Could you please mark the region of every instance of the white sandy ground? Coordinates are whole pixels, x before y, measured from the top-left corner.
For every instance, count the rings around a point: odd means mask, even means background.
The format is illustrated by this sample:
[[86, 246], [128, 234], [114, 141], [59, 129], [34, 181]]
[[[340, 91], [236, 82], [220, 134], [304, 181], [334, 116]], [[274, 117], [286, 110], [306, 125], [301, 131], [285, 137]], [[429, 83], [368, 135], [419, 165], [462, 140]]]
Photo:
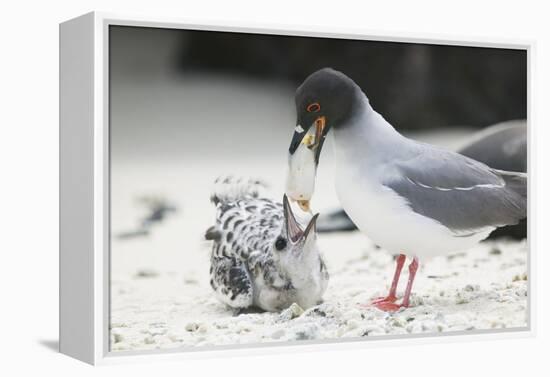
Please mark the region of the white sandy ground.
[[[261, 178], [270, 183], [273, 196], [282, 198], [285, 168], [286, 151], [293, 120], [292, 87], [240, 79], [188, 77], [138, 77], [113, 82], [111, 95], [112, 113], [111, 222], [113, 235], [135, 229], [145, 210], [137, 203], [141, 196], [161, 196], [177, 206], [178, 211], [153, 228], [149, 236], [122, 240], [113, 237], [111, 251], [111, 346], [114, 351], [147, 350], [301, 340], [370, 337], [389, 334], [434, 333], [466, 330], [514, 328], [527, 326], [527, 242], [500, 241], [484, 243], [473, 249], [423, 262], [416, 279], [411, 308], [392, 314], [359, 306], [387, 292], [394, 269], [392, 256], [377, 248], [363, 235], [357, 232], [318, 236], [331, 276], [323, 304], [303, 312], [298, 307], [283, 313], [255, 313], [236, 316], [215, 298], [209, 286], [209, 244], [202, 239], [205, 230], [213, 223], [214, 209], [208, 200], [212, 183], [217, 176], [229, 174]], [[316, 212], [339, 206], [334, 191], [331, 140], [325, 146], [312, 205]], [[470, 137], [471, 128], [416, 134], [419, 139], [454, 149]], [[405, 268], [400, 291], [404, 289], [408, 272]], [[211, 102], [219, 105], [202, 108]]]
[[[360, 232], [320, 235], [319, 240], [331, 277], [322, 305], [303, 311], [297, 306], [282, 313], [253, 313], [234, 316], [233, 312], [215, 299], [208, 283], [210, 244], [201, 238], [204, 231], [211, 223], [214, 213], [205, 188], [215, 175], [211, 168], [165, 165], [153, 168], [145, 166], [114, 166], [113, 171], [113, 234], [133, 228], [144, 211], [135, 202], [140, 195], [162, 195], [173, 200], [178, 207], [177, 212], [153, 228], [150, 236], [123, 240], [114, 238], [112, 243], [111, 328], [111, 350], [143, 350], [301, 340], [369, 337], [389, 334], [430, 333], [523, 327], [527, 325], [527, 242], [506, 241], [486, 242], [473, 249], [447, 256], [438, 257], [423, 263], [415, 282], [412, 307], [392, 314], [360, 306], [387, 292], [394, 269], [392, 256], [375, 246]], [[261, 173], [265, 164], [249, 165], [246, 170]], [[406, 282], [407, 272], [405, 267], [400, 286], [401, 293]], [[223, 171], [236, 163], [229, 162], [216, 168]], [[282, 186], [273, 190], [281, 193]]]
[[[364, 308], [359, 305], [385, 292], [392, 273], [392, 259], [386, 252], [374, 249], [360, 234], [351, 237], [356, 250], [343, 250], [338, 244], [342, 236], [321, 237], [321, 243], [327, 251], [332, 246], [332, 256], [326, 256], [332, 277], [323, 304], [304, 311], [296, 307], [280, 313], [256, 313], [233, 316], [232, 312], [214, 298], [205, 278], [196, 274], [185, 275], [170, 271], [153, 276], [118, 279], [113, 281], [111, 336], [112, 350], [137, 350], [199, 346], [226, 345], [297, 340], [351, 338], [392, 334], [434, 333], [478, 329], [500, 329], [526, 326], [527, 287], [526, 282], [526, 249], [524, 243], [490, 243], [449, 258], [437, 258], [426, 264], [418, 275], [411, 308], [390, 315], [373, 308]], [[204, 258], [202, 275], [206, 275], [208, 261]], [[349, 257], [342, 258], [338, 253], [348, 253]], [[498, 251], [502, 254], [491, 254]]]

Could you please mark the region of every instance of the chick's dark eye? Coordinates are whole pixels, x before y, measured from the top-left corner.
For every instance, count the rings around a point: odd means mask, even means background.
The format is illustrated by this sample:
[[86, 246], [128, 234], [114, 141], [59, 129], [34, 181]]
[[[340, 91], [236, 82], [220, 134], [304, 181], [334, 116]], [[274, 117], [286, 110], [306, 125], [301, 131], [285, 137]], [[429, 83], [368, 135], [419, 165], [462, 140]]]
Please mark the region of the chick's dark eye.
[[316, 102], [309, 104], [306, 109], [308, 113], [309, 112], [316, 112], [320, 111], [320, 104]]
[[285, 238], [281, 237], [278, 237], [275, 243], [275, 248], [280, 251], [286, 248], [287, 244], [287, 240]]

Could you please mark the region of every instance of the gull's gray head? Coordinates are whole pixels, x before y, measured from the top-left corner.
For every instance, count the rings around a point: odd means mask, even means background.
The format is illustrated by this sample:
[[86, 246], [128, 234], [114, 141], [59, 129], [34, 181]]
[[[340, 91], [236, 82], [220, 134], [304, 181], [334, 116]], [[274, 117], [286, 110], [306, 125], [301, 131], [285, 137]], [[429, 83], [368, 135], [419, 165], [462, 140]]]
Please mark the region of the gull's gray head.
[[286, 195], [283, 197], [284, 219], [284, 223], [280, 234], [275, 240], [273, 246], [273, 253], [275, 261], [278, 263], [280, 270], [288, 276], [296, 287], [300, 285], [300, 282], [308, 279], [312, 273], [316, 273], [320, 271], [319, 266], [320, 261], [317, 243], [316, 226], [317, 214], [310, 219], [308, 224], [304, 229], [296, 219]]
[[290, 155], [294, 153], [311, 127], [316, 127], [316, 142], [309, 149], [315, 149], [317, 162], [326, 135], [331, 128], [342, 127], [353, 115], [360, 105], [361, 91], [354, 81], [341, 72], [328, 68], [323, 68], [310, 75], [297, 89], [295, 99], [297, 115], [296, 130], [289, 149]]

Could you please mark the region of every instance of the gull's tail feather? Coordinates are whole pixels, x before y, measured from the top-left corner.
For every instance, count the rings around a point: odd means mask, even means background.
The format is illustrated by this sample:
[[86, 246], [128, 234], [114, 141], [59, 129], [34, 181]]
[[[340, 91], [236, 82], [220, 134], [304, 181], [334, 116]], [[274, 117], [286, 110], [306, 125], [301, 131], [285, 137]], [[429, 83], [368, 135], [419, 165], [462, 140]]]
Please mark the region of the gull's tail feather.
[[506, 199], [508, 204], [507, 208], [515, 215], [516, 223], [527, 217], [527, 174], [525, 173], [504, 171], [500, 170], [495, 170], [496, 173], [504, 180], [505, 184], [506, 195], [502, 197]]
[[260, 195], [262, 190], [268, 186], [260, 180], [256, 179], [238, 177], [228, 176], [217, 178], [214, 183], [214, 189], [210, 198], [215, 205], [231, 202], [245, 198], [258, 198]]
[[506, 187], [521, 197], [526, 200], [527, 198], [527, 173], [511, 172], [507, 171], [497, 170], [498, 173], [502, 178], [505, 181]]

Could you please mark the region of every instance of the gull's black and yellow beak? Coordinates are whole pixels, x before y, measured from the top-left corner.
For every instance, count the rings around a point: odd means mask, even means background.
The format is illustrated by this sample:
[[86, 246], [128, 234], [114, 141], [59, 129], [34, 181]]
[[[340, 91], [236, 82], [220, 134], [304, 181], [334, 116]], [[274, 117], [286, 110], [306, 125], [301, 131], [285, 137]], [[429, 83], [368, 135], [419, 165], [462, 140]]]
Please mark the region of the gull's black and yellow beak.
[[292, 244], [296, 244], [302, 241], [307, 239], [310, 234], [313, 235], [316, 230], [316, 222], [319, 214], [315, 214], [311, 219], [305, 229], [303, 230], [298, 222], [295, 217], [289, 201], [285, 193], [283, 197], [283, 202], [284, 218], [287, 234], [288, 239]]
[[[307, 126], [302, 125], [298, 123], [291, 141], [289, 149], [289, 154], [292, 156], [301, 144], [303, 144], [315, 152], [315, 162], [318, 164], [321, 151], [327, 134], [329, 129], [327, 125], [327, 120], [325, 116], [319, 116], [314, 119], [314, 121]], [[315, 127], [315, 133], [308, 132], [312, 127]]]

